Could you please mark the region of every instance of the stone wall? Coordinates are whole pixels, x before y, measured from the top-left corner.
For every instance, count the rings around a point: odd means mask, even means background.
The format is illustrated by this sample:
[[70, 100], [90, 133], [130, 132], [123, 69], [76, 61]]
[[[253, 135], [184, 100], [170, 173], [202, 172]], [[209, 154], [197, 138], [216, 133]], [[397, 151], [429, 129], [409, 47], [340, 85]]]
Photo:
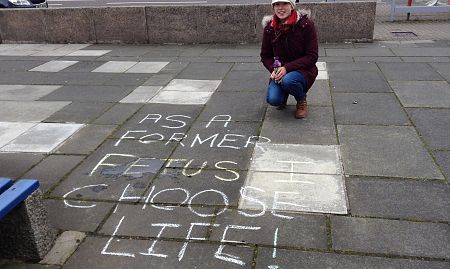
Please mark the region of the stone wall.
[[[261, 19], [265, 15], [272, 14], [271, 5], [230, 5], [226, 6], [181, 6], [115, 7], [80, 8], [18, 9], [0, 10], [0, 34], [3, 43], [32, 42], [64, 43], [128, 43], [132, 44], [159, 43], [251, 43], [260, 41], [262, 33]], [[310, 9], [317, 28], [320, 42], [365, 41], [371, 41], [373, 37], [376, 2], [335, 2], [333, 3], [309, 3], [301, 4], [299, 8]]]

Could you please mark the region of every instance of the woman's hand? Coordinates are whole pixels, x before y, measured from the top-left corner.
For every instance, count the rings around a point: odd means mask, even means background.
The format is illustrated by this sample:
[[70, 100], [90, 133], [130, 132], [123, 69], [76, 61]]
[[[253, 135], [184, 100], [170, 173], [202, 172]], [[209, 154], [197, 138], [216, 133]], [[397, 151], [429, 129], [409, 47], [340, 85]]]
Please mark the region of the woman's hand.
[[287, 72], [285, 68], [286, 67], [279, 67], [276, 72], [272, 72], [271, 77], [271, 79], [278, 81], [280, 81], [284, 76], [284, 74], [285, 76]]

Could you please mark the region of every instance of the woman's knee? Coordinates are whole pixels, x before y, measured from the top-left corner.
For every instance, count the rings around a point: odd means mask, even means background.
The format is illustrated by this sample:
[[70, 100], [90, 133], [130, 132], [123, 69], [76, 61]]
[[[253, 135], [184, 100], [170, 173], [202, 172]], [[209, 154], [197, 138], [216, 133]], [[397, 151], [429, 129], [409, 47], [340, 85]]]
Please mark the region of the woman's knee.
[[268, 95], [266, 99], [267, 103], [272, 106], [278, 106], [282, 105], [283, 101], [284, 102], [283, 98], [279, 97], [281, 96]]

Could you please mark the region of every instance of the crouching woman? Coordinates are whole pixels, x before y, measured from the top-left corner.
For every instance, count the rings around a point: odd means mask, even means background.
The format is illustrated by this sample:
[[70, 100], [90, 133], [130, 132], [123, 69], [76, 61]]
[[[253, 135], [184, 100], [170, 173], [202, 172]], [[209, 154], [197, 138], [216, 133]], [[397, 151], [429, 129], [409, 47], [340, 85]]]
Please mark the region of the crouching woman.
[[305, 10], [295, 10], [295, 0], [272, 0], [272, 6], [274, 15], [264, 17], [263, 22], [264, 29], [260, 55], [262, 63], [270, 72], [270, 82], [267, 91], [267, 101], [270, 105], [279, 107], [277, 109], [284, 109], [289, 95], [293, 95], [297, 102], [295, 113], [295, 118], [304, 118], [307, 114], [307, 107], [306, 94], [316, 79], [318, 72], [316, 65], [318, 57], [318, 43], [316, 31], [313, 21], [309, 19], [310, 12]]

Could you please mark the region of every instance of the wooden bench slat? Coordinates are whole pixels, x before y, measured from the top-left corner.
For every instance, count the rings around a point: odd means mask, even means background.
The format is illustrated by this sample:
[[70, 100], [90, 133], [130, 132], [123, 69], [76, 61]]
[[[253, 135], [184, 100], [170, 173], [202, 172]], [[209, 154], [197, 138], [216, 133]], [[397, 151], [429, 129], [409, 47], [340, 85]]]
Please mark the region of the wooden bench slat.
[[11, 179], [7, 178], [0, 178], [0, 194], [7, 190], [9, 187], [13, 185], [13, 181]]
[[32, 193], [39, 187], [39, 183], [37, 180], [23, 179], [18, 181], [12, 186], [1, 194], [0, 195], [0, 219], [1, 219], [21, 202], [23, 201]]

